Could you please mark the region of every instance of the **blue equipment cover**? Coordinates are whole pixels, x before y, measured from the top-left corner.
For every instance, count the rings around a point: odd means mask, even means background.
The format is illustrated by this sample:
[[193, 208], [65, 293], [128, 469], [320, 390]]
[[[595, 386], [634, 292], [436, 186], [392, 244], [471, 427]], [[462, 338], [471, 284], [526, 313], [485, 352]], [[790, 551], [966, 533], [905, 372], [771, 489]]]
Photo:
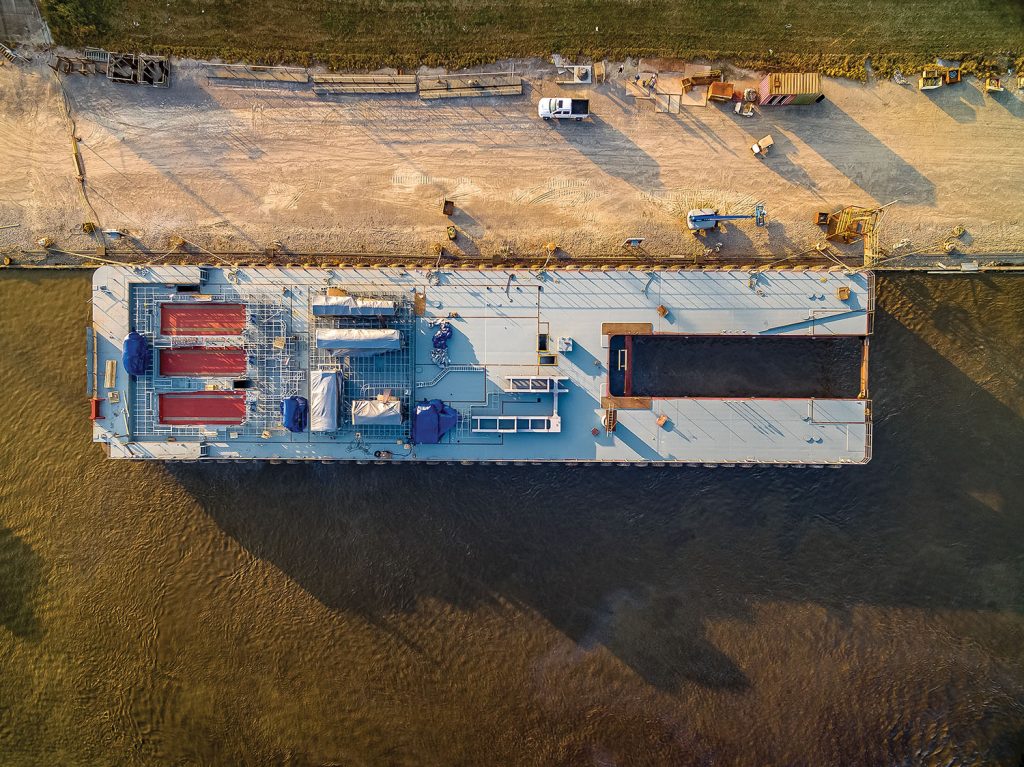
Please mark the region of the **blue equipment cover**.
[[139, 376], [145, 373], [148, 356], [148, 345], [145, 337], [133, 330], [124, 339], [123, 346], [122, 363], [130, 376]]
[[458, 411], [438, 399], [417, 403], [413, 419], [411, 438], [414, 443], [421, 444], [438, 444], [440, 440], [446, 433], [457, 425], [459, 417]]
[[291, 432], [302, 432], [306, 430], [308, 411], [308, 403], [305, 398], [298, 396], [291, 396], [281, 401], [281, 409], [284, 427]]
[[447, 322], [442, 322], [438, 330], [434, 333], [432, 343], [434, 349], [447, 349], [448, 342], [453, 334], [452, 326]]

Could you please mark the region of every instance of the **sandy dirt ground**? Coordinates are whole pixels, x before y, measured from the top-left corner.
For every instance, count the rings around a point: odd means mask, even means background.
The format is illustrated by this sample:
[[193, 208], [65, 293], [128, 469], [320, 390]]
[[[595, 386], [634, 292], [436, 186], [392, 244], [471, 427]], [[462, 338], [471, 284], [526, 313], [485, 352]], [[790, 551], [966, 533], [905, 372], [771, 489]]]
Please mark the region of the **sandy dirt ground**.
[[[81, 232], [81, 222], [97, 218], [103, 227], [129, 230], [141, 245], [165, 251], [177, 235], [211, 250], [262, 250], [277, 241], [290, 251], [425, 254], [446, 236], [441, 200], [455, 200], [459, 250], [466, 255], [536, 254], [553, 241], [569, 256], [617, 254], [625, 237], [643, 237], [651, 255], [785, 255], [806, 252], [823, 238], [812, 220], [816, 211], [888, 203], [880, 243], [891, 252], [933, 251], [957, 224], [968, 229], [960, 248], [968, 253], [1024, 252], [1024, 100], [1018, 91], [988, 97], [974, 80], [926, 94], [886, 81], [867, 85], [827, 79], [824, 102], [810, 107], [765, 108], [752, 119], [733, 115], [730, 105], [684, 108], [680, 114], [656, 113], [651, 101], [637, 100], [628, 92], [634, 66], [595, 87], [558, 86], [551, 67], [527, 67], [527, 91], [520, 97], [425, 101], [412, 96], [317, 97], [309, 89], [233, 88], [209, 85], [197, 64], [178, 63], [171, 89], [148, 89], [74, 75], [62, 79], [83, 155], [90, 214], [77, 189], [69, 130], [56, 77], [46, 66], [0, 68], [0, 227], [0, 248], [28, 247], [45, 235], [63, 249], [92, 251], [95, 243]], [[769, 222], [763, 230], [744, 220], [698, 241], [680, 220], [694, 206], [747, 214], [758, 200], [766, 205]], [[557, 94], [591, 98], [594, 120], [583, 123], [545, 123], [536, 116], [536, 99]], [[775, 149], [765, 161], [753, 157], [748, 146], [766, 133], [775, 137]]]

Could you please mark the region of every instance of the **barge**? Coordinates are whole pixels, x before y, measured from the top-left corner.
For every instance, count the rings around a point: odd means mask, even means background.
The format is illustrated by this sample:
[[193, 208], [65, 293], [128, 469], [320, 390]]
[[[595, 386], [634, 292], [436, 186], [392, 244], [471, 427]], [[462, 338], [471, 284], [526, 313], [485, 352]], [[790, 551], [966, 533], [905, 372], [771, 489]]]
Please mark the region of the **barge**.
[[404, 269], [400, 267], [351, 268], [104, 266], [94, 271], [87, 371], [94, 439], [115, 459], [197, 461], [218, 460], [660, 464], [820, 466], [867, 463], [872, 450], [871, 403], [868, 393], [868, 352], [874, 312], [874, 276], [866, 271]]

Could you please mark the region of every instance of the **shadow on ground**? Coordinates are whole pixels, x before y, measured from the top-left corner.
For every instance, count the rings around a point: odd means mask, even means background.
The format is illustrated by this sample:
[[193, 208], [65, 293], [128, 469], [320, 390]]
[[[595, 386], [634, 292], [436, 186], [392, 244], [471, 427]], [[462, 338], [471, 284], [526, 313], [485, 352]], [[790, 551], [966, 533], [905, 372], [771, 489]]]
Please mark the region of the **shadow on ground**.
[[[791, 132], [881, 205], [897, 200], [907, 204], [935, 205], [936, 193], [934, 184], [909, 163], [835, 104], [827, 100], [818, 104], [802, 107], [780, 108], [765, 108], [761, 111], [766, 134], [773, 131], [768, 127]], [[800, 182], [799, 173], [789, 168], [795, 182]], [[767, 163], [771, 165], [771, 154]]]
[[547, 125], [580, 154], [598, 166], [604, 173], [624, 181], [642, 191], [650, 193], [663, 190], [659, 163], [642, 149], [630, 138], [610, 124], [596, 116], [592, 116], [588, 121], [577, 123], [571, 120], [551, 121]]

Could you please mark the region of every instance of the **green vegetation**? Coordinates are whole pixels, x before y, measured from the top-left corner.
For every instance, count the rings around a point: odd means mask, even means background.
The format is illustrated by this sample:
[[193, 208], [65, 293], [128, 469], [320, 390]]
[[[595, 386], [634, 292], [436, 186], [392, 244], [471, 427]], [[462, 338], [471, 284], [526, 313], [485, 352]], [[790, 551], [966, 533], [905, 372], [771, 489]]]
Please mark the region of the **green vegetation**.
[[864, 57], [871, 56], [875, 70], [884, 75], [896, 68], [908, 70], [939, 55], [965, 59], [965, 69], [1010, 65], [1024, 50], [1024, 6], [1016, 0], [783, 0], [370, 0], [42, 0], [43, 8], [57, 41], [71, 46], [96, 45], [115, 50], [156, 52], [267, 63], [324, 63], [335, 68], [414, 67], [422, 64], [464, 67], [504, 58], [545, 56], [553, 52], [599, 57], [654, 56], [721, 58], [760, 68], [814, 67], [830, 74], [864, 77]]

